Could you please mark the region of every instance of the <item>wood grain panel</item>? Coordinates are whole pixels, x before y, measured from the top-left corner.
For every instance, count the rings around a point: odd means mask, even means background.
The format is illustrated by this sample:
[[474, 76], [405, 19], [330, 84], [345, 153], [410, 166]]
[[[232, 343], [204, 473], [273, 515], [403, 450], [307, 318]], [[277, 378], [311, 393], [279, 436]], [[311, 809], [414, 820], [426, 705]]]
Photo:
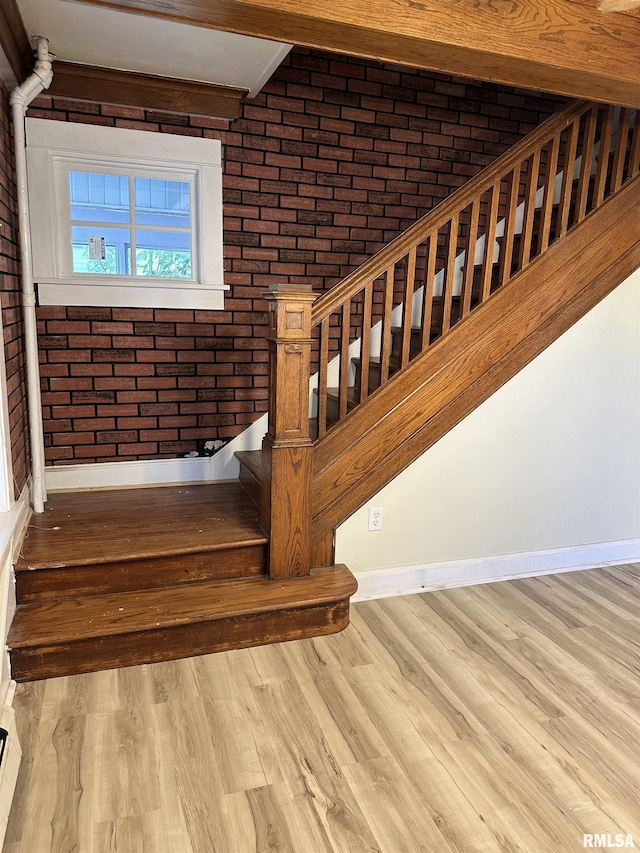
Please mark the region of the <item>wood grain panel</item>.
[[16, 572], [16, 597], [19, 605], [41, 601], [149, 589], [192, 583], [205, 580], [211, 581], [264, 575], [267, 563], [267, 541], [263, 543], [207, 552], [154, 557], [149, 559], [124, 561], [83, 566], [60, 567]]
[[68, 62], [55, 61], [53, 81], [48, 91], [53, 96], [90, 101], [192, 114], [234, 119], [240, 116], [240, 101], [247, 94], [247, 90], [179, 79], [77, 64]]
[[640, 106], [640, 21], [630, 16], [604, 15], [596, 9], [567, 0], [555, 0], [552, 4], [539, 0], [521, 0], [517, 3], [496, 5], [487, 0], [461, 4], [454, 1], [424, 0], [418, 4], [409, 0], [355, 0], [349, 4], [311, 0], [302, 6], [295, 0], [272, 0], [267, 4], [258, 0], [174, 0], [169, 5], [161, 0], [80, 0], [82, 2], [194, 23], [198, 25], [378, 59], [460, 75], [632, 106]]
[[259, 515], [255, 507], [238, 483], [214, 483], [179, 486], [93, 492], [51, 493], [44, 514], [32, 517], [20, 558], [15, 566], [17, 572], [43, 568], [105, 564], [113, 564], [122, 560], [144, 560], [173, 555], [221, 551], [234, 546], [262, 545], [267, 541], [259, 523]]
[[275, 583], [257, 578], [196, 584], [145, 591], [32, 604], [18, 608], [10, 632], [12, 676], [22, 681], [174, 659], [212, 652], [324, 634], [344, 629], [349, 620], [349, 598], [357, 588], [354, 578], [344, 565], [314, 570], [308, 577]]

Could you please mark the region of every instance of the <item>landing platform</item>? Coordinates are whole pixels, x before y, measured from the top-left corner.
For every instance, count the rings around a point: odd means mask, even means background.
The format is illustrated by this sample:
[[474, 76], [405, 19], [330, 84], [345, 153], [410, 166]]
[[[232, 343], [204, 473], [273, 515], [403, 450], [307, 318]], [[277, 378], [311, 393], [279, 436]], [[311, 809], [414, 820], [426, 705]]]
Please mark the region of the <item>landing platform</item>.
[[16, 571], [109, 563], [181, 554], [211, 552], [239, 545], [264, 545], [267, 539], [260, 527], [258, 511], [238, 482], [87, 492], [57, 493], [50, 495], [44, 514], [32, 516]]

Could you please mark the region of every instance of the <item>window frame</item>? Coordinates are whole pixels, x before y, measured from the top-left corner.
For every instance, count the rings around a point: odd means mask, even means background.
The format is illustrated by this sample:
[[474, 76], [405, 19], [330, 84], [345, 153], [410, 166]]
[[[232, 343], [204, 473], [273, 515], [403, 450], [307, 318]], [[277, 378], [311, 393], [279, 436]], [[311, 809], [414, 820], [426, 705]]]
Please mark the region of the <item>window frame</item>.
[[[223, 271], [221, 144], [219, 140], [154, 133], [145, 131], [27, 118], [27, 159], [34, 279], [38, 286], [39, 304], [51, 305], [178, 308], [216, 310], [224, 308], [224, 291], [230, 289], [224, 284]], [[121, 175], [187, 180], [193, 184], [192, 233], [192, 279], [73, 272], [69, 171], [104, 172]]]

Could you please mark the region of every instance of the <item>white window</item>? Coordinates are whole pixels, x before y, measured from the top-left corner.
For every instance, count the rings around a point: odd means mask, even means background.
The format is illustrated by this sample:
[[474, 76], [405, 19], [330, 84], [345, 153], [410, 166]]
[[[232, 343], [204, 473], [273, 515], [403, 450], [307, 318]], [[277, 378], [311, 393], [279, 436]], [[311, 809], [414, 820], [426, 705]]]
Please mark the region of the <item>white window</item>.
[[41, 305], [64, 305], [223, 309], [223, 278], [221, 146], [220, 141], [27, 118], [27, 156], [34, 273]]

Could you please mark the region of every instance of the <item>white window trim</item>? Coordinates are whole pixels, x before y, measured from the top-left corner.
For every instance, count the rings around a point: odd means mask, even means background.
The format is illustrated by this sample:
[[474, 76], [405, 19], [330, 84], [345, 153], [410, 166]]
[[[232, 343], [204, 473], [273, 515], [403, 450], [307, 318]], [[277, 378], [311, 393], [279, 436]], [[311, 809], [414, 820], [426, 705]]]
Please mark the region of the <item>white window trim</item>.
[[[222, 193], [221, 143], [217, 140], [179, 136], [118, 128], [28, 118], [26, 122], [28, 179], [33, 250], [34, 279], [37, 284], [40, 305], [55, 305], [178, 308], [214, 310], [224, 308], [224, 291], [229, 289], [223, 282]], [[69, 264], [70, 220], [68, 170], [82, 170], [83, 166], [92, 168], [135, 169], [172, 173], [190, 173], [196, 177], [195, 209], [196, 213], [194, 279], [164, 279], [136, 276], [106, 276], [102, 274], [71, 273]]]

